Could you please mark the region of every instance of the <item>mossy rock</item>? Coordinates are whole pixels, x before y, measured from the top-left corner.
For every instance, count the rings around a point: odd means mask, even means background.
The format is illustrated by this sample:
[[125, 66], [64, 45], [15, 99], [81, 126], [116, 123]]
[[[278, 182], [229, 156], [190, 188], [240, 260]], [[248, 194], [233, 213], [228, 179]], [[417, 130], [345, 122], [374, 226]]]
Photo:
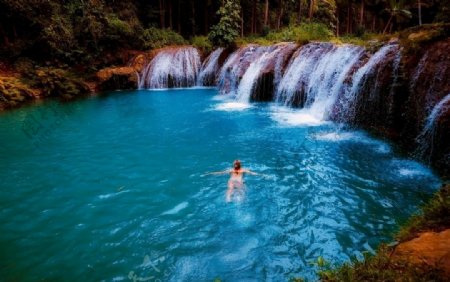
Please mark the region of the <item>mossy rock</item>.
[[33, 99], [37, 96], [37, 92], [29, 87], [29, 86], [25, 84], [19, 79], [15, 77], [0, 77], [0, 109], [15, 107]]
[[418, 50], [427, 44], [446, 38], [450, 36], [450, 24], [427, 24], [425, 25], [419, 26], [407, 29], [401, 32], [399, 35], [400, 42], [407, 52], [413, 52]]
[[35, 72], [33, 80], [33, 83], [35, 87], [42, 89], [42, 93], [44, 97], [49, 97], [72, 98], [90, 93], [90, 88], [82, 81], [78, 78], [72, 74], [66, 71], [61, 69], [51, 68], [38, 68]]

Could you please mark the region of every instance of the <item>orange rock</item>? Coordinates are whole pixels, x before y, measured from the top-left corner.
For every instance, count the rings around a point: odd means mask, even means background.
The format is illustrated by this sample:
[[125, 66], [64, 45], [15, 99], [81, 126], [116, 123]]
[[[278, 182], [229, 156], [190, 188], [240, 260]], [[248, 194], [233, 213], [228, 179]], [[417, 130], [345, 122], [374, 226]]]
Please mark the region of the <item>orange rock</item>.
[[404, 258], [414, 263], [420, 264], [424, 263], [442, 270], [446, 276], [450, 277], [450, 229], [438, 233], [434, 232], [429, 232], [423, 233], [417, 238], [400, 244], [394, 249], [393, 258]]

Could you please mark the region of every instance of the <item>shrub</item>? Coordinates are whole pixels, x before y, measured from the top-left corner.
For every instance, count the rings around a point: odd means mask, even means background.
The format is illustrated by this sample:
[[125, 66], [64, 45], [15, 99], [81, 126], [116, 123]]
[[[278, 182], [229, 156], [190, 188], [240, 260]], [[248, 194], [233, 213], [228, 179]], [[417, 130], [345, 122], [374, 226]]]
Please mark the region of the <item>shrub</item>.
[[142, 35], [143, 45], [144, 49], [155, 49], [170, 45], [179, 45], [186, 44], [185, 39], [179, 34], [174, 31], [167, 29], [160, 29], [152, 27], [144, 30]]
[[123, 21], [116, 16], [114, 15], [110, 15], [106, 18], [107, 20], [108, 26], [109, 36], [115, 39], [118, 39], [122, 37], [128, 37], [132, 35], [133, 31], [130, 25], [125, 21]]
[[213, 48], [212, 44], [206, 36], [196, 36], [191, 39], [191, 44], [195, 47], [201, 50], [202, 52], [207, 53], [211, 52]]
[[90, 92], [89, 88], [83, 82], [69, 74], [69, 73], [61, 69], [51, 68], [43, 67], [45, 68], [38, 68], [35, 72], [33, 86], [43, 90], [42, 94], [46, 97], [53, 97], [72, 98], [81, 95], [86, 94]]
[[217, 13], [220, 18], [219, 23], [213, 26], [208, 36], [210, 40], [214, 45], [223, 46], [230, 46], [239, 35], [238, 31], [240, 26], [240, 14], [241, 8], [240, 3], [236, 0], [225, 0], [221, 3], [223, 3]]
[[328, 40], [332, 37], [332, 33], [330, 29], [324, 24], [320, 23], [301, 23], [300, 25], [290, 26], [281, 30], [277, 32], [271, 32], [265, 37], [269, 40], [274, 41], [295, 41], [302, 44], [317, 40], [324, 41]]
[[14, 77], [0, 77], [0, 109], [18, 106], [26, 101], [33, 99], [36, 94], [33, 90], [23, 83], [18, 79]]

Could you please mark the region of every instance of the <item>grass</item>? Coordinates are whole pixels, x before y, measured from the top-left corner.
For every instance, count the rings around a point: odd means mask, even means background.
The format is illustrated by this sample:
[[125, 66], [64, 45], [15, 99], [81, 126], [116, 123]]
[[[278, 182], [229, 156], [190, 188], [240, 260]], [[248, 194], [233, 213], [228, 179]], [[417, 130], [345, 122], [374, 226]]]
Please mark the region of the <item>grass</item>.
[[[391, 259], [393, 248], [386, 245], [381, 245], [375, 255], [365, 253], [363, 260], [354, 259], [350, 262], [346, 263], [339, 267], [333, 268], [319, 265], [319, 276], [321, 281], [444, 281], [445, 279], [439, 270], [430, 266], [413, 264], [408, 261], [396, 258], [395, 260]], [[441, 231], [450, 228], [450, 183], [442, 187], [421, 209], [419, 213], [411, 217], [401, 228], [395, 238], [402, 242], [417, 237], [419, 233], [426, 231]]]
[[282, 29], [278, 31], [270, 31], [264, 36], [254, 36], [242, 37], [238, 38], [235, 42], [238, 46], [240, 46], [252, 43], [262, 45], [269, 45], [280, 42], [296, 42], [300, 44], [305, 44], [312, 41], [327, 41], [331, 39], [333, 35], [330, 29], [325, 25], [321, 23], [303, 23], [299, 25], [293, 25]]
[[396, 237], [400, 242], [409, 240], [415, 237], [420, 233], [427, 231], [433, 231], [438, 232], [450, 228], [450, 184], [447, 184], [438, 191], [429, 202], [428, 202], [421, 208], [421, 212], [411, 217], [401, 228]]
[[301, 45], [314, 41], [322, 41], [331, 42], [337, 44], [350, 44], [368, 47], [379, 47], [379, 45], [388, 41], [393, 37], [399, 36], [396, 34], [386, 34], [364, 33], [360, 36], [351, 35], [347, 35], [336, 37], [330, 29], [326, 25], [319, 23], [301, 23], [303, 24], [290, 26], [277, 31], [270, 31], [264, 36], [252, 35], [245, 37], [241, 37], [235, 40], [236, 46], [241, 46], [249, 44], [257, 44], [262, 46], [266, 46], [281, 42], [295, 42]]
[[415, 265], [405, 260], [391, 259], [391, 255], [392, 249], [385, 245], [382, 245], [378, 250], [376, 255], [365, 254], [363, 260], [354, 260], [335, 269], [322, 269], [318, 272], [321, 281], [325, 281], [329, 282], [334, 281], [443, 281], [442, 274], [435, 268], [425, 265]]

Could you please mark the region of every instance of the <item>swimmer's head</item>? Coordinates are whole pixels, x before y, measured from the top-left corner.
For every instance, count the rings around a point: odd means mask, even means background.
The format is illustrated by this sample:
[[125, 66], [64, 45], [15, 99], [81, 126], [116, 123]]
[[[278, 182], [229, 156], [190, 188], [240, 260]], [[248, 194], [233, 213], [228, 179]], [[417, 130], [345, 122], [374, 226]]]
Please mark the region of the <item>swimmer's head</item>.
[[233, 163], [234, 170], [235, 168], [237, 170], [241, 168], [241, 164], [240, 160], [235, 160]]

